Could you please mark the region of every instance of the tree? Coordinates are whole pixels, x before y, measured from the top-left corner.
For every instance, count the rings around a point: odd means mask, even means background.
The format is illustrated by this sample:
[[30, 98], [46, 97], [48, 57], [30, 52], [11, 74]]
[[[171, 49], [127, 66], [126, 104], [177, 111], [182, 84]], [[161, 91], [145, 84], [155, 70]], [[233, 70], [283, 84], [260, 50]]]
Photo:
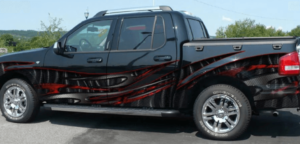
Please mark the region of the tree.
[[300, 37], [300, 25], [297, 26], [297, 27], [291, 30], [291, 32], [287, 33], [291, 36], [296, 36]]
[[13, 36], [9, 34], [5, 34], [0, 36], [0, 40], [3, 41], [2, 44], [4, 41], [4, 46], [9, 46], [11, 42], [15, 41], [14, 40]]
[[216, 38], [226, 38], [227, 37], [225, 33], [225, 28], [223, 27], [219, 27], [221, 28], [217, 29], [216, 34]]
[[42, 20], [41, 23], [41, 27], [42, 31], [38, 33], [38, 36], [34, 37], [29, 40], [24, 39], [18, 42], [17, 47], [16, 45], [15, 51], [25, 50], [27, 49], [44, 47], [48, 47], [54, 44], [65, 32], [62, 27], [60, 27], [62, 20], [63, 19], [53, 18], [49, 15], [49, 23], [48, 27]]
[[62, 20], [63, 19], [53, 18], [49, 15], [49, 21], [50, 25], [48, 27], [45, 23], [41, 21], [41, 25], [42, 29], [44, 32], [40, 33], [39, 35], [41, 39], [39, 44], [45, 47], [48, 47], [52, 45], [65, 33], [63, 29], [63, 28], [60, 27]]
[[236, 37], [261, 37], [280, 36], [284, 36], [287, 34], [281, 30], [276, 30], [274, 27], [266, 28], [266, 26], [262, 24], [255, 24], [255, 20], [247, 19], [244, 20], [241, 20], [237, 21], [233, 24], [231, 24], [226, 27], [220, 27], [216, 32], [216, 37], [218, 38], [222, 38], [229, 37], [227, 38]]

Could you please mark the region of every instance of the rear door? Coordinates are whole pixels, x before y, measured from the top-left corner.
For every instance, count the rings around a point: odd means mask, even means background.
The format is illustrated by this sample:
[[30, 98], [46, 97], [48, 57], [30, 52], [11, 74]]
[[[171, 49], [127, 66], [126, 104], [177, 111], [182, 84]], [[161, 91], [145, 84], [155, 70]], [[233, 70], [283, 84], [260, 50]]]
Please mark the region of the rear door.
[[175, 84], [175, 76], [174, 72], [177, 65], [178, 58], [176, 52], [175, 34], [174, 33], [172, 21], [169, 14], [163, 13], [165, 14], [158, 14], [120, 17], [118, 21], [117, 27], [113, 42], [112, 48], [110, 52], [107, 65], [108, 79], [108, 85], [110, 89], [108, 93], [108, 99], [111, 105], [117, 106], [134, 107], [140, 107], [163, 108], [169, 107], [171, 101], [170, 96]]

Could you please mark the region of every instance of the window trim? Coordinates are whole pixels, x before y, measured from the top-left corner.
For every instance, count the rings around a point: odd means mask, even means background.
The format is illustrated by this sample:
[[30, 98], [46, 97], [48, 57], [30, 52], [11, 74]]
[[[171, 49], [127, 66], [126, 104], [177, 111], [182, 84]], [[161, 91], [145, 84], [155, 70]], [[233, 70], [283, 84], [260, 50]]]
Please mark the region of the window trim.
[[152, 30], [151, 38], [151, 42], [150, 49], [153, 49], [153, 40], [155, 27], [156, 26], [157, 16], [155, 16]]
[[204, 34], [206, 39], [207, 37], [208, 39], [208, 36], [206, 32], [206, 30], [204, 26], [203, 22], [200, 21], [201, 26]]
[[64, 54], [83, 54], [96, 53], [108, 53], [111, 51], [106, 51], [108, 50], [104, 51], [94, 51], [80, 52], [64, 52]]
[[[82, 24], [77, 27], [79, 28], [73, 29], [71, 30], [70, 34], [67, 35], [64, 44], [66, 46], [68, 40], [71, 35], [78, 30], [84, 26], [88, 24], [90, 24], [96, 22], [108, 20], [109, 20], [113, 21], [111, 22], [111, 26], [109, 31], [107, 37], [108, 38], [110, 34], [111, 34], [113, 30], [114, 29], [111, 29], [115, 27], [114, 22], [115, 24], [115, 18], [109, 18], [107, 19], [99, 19], [101, 20], [97, 19], [92, 21], [85, 22]], [[104, 49], [104, 51], [89, 51], [75, 52], [71, 52], [65, 51], [64, 54], [77, 54], [92, 53], [103, 53], [108, 52], [111, 50], [109, 49]], [[107, 42], [109, 41], [106, 41], [105, 44], [105, 46], [107, 46]], [[64, 50], [66, 49], [64, 48], [63, 48]]]
[[[123, 17], [121, 20], [121, 22], [118, 35], [117, 48], [116, 50], [111, 50], [111, 52], [119, 52], [136, 51], [153, 51], [161, 48], [164, 47], [167, 41], [166, 39], [166, 35], [165, 22], [163, 16], [159, 15], [154, 15], [156, 16], [141, 16], [135, 17], [137, 16], [133, 17]], [[119, 50], [119, 45], [121, 33], [122, 28], [124, 20], [124, 19], [137, 18], [143, 18], [146, 17], [154, 17], [154, 22], [152, 30], [151, 43], [151, 44], [150, 48], [146, 49], [134, 50], [129, 49], [127, 50]], [[153, 42], [154, 32], [156, 24], [157, 18], [158, 16], [162, 18], [163, 25], [164, 37], [164, 42], [160, 47], [154, 48], [153, 47]]]
[[[159, 15], [156, 15], [156, 18], [158, 16], [162, 18], [163, 25], [164, 37], [164, 42], [160, 47], [154, 48], [153, 47], [153, 43], [151, 43], [151, 49], [159, 49], [163, 47], [163, 45], [164, 47], [167, 41], [166, 35], [165, 22], [163, 17]], [[153, 37], [154, 35], [155, 30], [154, 32], [155, 29], [155, 27], [153, 31]], [[155, 23], [154, 28], [156, 25], [156, 20]], [[152, 40], [153, 42], [153, 39]]]

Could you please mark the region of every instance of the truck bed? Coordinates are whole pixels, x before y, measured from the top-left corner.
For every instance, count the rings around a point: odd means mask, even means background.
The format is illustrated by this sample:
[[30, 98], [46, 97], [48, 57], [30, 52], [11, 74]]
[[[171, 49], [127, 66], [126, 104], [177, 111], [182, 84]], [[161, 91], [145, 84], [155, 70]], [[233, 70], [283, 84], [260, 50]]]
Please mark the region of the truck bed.
[[298, 77], [292, 76], [291, 77], [281, 76], [278, 73], [278, 61], [281, 56], [291, 52], [296, 51], [296, 44], [300, 42], [300, 39], [295, 37], [272, 37], [268, 38], [229, 38], [223, 39], [204, 39], [188, 42], [183, 45], [182, 63], [183, 71], [181, 74], [179, 87], [193, 88], [193, 84], [203, 80], [203, 83], [206, 83], [205, 78], [218, 76], [223, 77], [228, 77], [241, 82], [251, 89], [253, 98], [257, 108], [283, 108], [298, 107], [300, 96], [297, 92], [298, 86]]

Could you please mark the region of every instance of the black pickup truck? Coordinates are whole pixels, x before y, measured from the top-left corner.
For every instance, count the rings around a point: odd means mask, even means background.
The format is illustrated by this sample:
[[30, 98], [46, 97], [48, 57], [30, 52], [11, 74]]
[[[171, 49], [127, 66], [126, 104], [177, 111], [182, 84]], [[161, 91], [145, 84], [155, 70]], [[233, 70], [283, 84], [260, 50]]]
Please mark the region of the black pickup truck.
[[108, 11], [100, 11], [94, 17], [81, 22], [50, 47], [12, 53], [0, 57], [0, 104], [3, 115], [9, 121], [22, 123], [31, 121], [38, 112], [40, 107], [55, 111], [60, 111], [130, 115], [155, 116], [162, 117], [193, 116], [199, 131], [208, 138], [224, 140], [234, 139], [241, 135], [247, 127], [252, 115], [258, 115], [261, 110], [274, 111], [281, 108], [298, 108], [300, 103], [299, 84], [300, 65], [298, 53], [300, 49], [300, 39], [295, 37], [250, 38], [210, 39], [205, 26], [200, 18], [190, 15], [186, 12], [174, 11], [169, 6], [161, 6], [157, 7]]

